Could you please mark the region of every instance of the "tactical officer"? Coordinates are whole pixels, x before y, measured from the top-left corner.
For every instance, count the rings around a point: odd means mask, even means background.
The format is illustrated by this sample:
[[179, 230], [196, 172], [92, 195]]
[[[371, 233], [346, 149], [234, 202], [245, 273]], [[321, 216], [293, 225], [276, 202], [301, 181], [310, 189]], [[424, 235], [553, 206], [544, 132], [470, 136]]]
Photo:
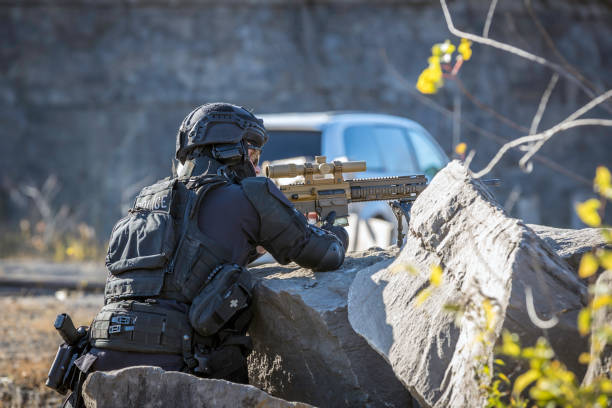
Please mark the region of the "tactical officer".
[[[105, 304], [93, 321], [89, 332], [91, 349], [76, 362], [83, 375], [96, 370], [108, 370], [137, 365], [155, 365], [167, 370], [184, 371], [208, 378], [221, 378], [235, 382], [248, 383], [246, 357], [253, 347], [246, 332], [251, 316], [250, 310], [252, 286], [249, 274], [245, 267], [257, 254], [256, 247], [262, 246], [282, 264], [293, 261], [314, 271], [336, 270], [343, 262], [348, 239], [346, 231], [330, 222], [320, 228], [310, 225], [269, 179], [255, 176], [260, 151], [268, 138], [262, 121], [244, 108], [225, 103], [211, 103], [196, 108], [183, 121], [177, 135], [176, 148], [177, 169], [174, 176], [144, 188], [136, 198], [128, 214], [116, 224], [111, 235], [106, 263], [109, 272], [105, 289]], [[80, 399], [78, 390], [73, 398]]]

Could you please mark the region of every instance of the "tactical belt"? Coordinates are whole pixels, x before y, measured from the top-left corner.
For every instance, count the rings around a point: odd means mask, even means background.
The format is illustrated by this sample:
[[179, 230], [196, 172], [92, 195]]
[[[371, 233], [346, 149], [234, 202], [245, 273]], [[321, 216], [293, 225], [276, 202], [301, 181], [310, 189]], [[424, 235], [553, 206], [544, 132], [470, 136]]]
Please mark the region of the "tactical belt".
[[91, 344], [95, 347], [122, 351], [152, 353], [183, 354], [183, 336], [192, 336], [192, 329], [185, 313], [169, 309], [153, 302], [141, 302], [128, 300], [108, 304], [103, 307], [94, 320], [91, 327]]

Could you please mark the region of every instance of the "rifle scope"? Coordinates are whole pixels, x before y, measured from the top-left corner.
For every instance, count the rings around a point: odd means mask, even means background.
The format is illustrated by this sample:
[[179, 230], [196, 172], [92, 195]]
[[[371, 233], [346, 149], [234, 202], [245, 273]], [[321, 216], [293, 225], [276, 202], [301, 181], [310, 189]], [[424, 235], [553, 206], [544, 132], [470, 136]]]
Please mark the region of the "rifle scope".
[[340, 163], [342, 173], [350, 173], [366, 171], [366, 161], [348, 161], [346, 162], [342, 162], [320, 163], [288, 164], [268, 165], [265, 169], [265, 176], [271, 178], [292, 178], [298, 176], [304, 176], [309, 173], [316, 175], [334, 174], [338, 163]]

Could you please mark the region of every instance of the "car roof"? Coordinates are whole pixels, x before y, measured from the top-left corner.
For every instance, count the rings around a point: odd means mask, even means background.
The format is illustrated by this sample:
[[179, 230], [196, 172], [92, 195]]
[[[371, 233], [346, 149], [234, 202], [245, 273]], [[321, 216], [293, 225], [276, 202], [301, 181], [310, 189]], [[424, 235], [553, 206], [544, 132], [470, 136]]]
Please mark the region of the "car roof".
[[421, 127], [417, 123], [409, 119], [397, 116], [384, 114], [353, 111], [329, 111], [331, 112], [279, 113], [256, 115], [263, 119], [265, 128], [270, 131], [284, 130], [320, 131], [328, 124], [341, 122], [368, 121], [382, 123], [404, 125]]

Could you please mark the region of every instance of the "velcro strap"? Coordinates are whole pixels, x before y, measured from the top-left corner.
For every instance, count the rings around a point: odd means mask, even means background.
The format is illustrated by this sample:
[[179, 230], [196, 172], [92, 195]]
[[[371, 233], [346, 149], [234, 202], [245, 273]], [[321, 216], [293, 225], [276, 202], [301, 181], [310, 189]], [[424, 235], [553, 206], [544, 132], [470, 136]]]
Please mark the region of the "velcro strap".
[[232, 345], [239, 346], [249, 351], [253, 349], [253, 345], [252, 340], [250, 336], [242, 335], [230, 335], [225, 338], [222, 343], [223, 346], [227, 346]]

